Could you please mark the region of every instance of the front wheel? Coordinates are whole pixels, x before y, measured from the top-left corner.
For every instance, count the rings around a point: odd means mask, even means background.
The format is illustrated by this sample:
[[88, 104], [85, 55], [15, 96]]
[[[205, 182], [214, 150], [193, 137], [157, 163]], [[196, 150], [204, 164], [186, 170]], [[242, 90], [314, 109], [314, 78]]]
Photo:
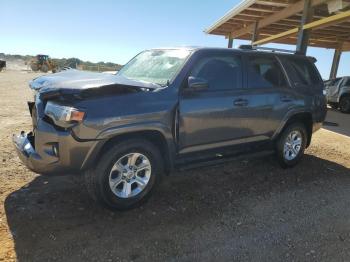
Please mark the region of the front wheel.
[[88, 191], [93, 199], [112, 209], [119, 210], [129, 209], [137, 206], [141, 204], [149, 198], [153, 190], [160, 182], [163, 170], [163, 161], [158, 149], [151, 143], [144, 140], [132, 139], [117, 144], [103, 154], [95, 169], [87, 171], [85, 175], [85, 180]]
[[285, 128], [285, 129], [282, 133], [277, 141], [276, 146], [276, 152], [280, 165], [284, 168], [295, 166], [301, 159], [304, 153], [306, 147], [307, 139], [307, 132], [304, 125], [300, 123], [293, 123]]

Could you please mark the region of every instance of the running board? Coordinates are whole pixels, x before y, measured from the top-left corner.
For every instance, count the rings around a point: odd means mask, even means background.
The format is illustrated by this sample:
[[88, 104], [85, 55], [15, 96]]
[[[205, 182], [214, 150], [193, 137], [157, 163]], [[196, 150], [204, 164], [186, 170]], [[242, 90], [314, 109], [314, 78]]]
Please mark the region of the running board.
[[183, 163], [176, 165], [175, 169], [179, 171], [183, 171], [197, 168], [201, 167], [212, 166], [221, 165], [221, 164], [235, 160], [235, 161], [248, 158], [249, 159], [259, 158], [261, 157], [268, 156], [274, 154], [274, 150], [264, 150], [266, 151], [261, 151], [253, 153], [243, 153], [235, 155], [225, 156], [218, 156], [214, 158], [200, 161], [185, 163]]

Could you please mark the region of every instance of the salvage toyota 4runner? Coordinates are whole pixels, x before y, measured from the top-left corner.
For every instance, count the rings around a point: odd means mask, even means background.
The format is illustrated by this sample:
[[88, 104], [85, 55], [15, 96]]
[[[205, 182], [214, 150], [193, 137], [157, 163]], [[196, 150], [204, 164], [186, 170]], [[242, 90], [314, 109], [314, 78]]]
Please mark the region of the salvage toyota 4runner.
[[326, 116], [326, 102], [323, 82], [314, 64], [315, 59], [306, 56], [238, 49], [200, 48], [177, 48], [173, 49], [154, 49], [145, 51], [136, 56], [115, 75], [92, 73], [70, 70], [34, 79], [30, 84], [35, 93], [35, 101], [28, 103], [33, 122], [33, 132], [14, 135], [13, 140], [19, 157], [28, 168], [38, 173], [45, 174], [84, 173], [87, 189], [93, 198], [111, 209], [127, 209], [140, 204], [148, 198], [163, 176], [173, 170], [219, 163], [245, 154], [254, 153], [274, 152], [283, 168], [294, 166], [302, 158], [305, 148], [309, 146], [313, 132], [320, 128]]

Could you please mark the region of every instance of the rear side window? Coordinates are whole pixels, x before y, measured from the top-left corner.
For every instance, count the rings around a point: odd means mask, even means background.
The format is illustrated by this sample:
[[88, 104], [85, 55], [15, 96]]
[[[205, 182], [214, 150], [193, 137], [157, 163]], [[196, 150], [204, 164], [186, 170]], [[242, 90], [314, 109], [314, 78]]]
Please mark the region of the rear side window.
[[286, 61], [292, 71], [292, 76], [293, 74], [292, 81], [296, 84], [310, 86], [315, 85], [319, 85], [322, 81], [315, 67], [310, 61], [306, 59], [294, 58], [287, 58]]
[[209, 85], [209, 91], [222, 90], [231, 90], [237, 88], [241, 88], [242, 77], [241, 66], [241, 60], [239, 56], [216, 55], [212, 55], [203, 58], [198, 61], [195, 65], [191, 73], [191, 76], [201, 78], [207, 81]]
[[286, 86], [286, 80], [282, 70], [278, 61], [274, 57], [260, 56], [248, 56], [248, 88], [270, 88], [277, 87]]

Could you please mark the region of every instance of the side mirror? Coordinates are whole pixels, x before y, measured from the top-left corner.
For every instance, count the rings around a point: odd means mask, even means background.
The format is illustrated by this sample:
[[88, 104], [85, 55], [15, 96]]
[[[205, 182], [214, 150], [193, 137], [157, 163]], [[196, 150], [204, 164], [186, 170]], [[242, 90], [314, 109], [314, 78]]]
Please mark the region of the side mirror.
[[202, 78], [201, 78], [190, 76], [188, 79], [188, 89], [193, 90], [203, 90], [208, 89], [209, 86], [208, 81]]

